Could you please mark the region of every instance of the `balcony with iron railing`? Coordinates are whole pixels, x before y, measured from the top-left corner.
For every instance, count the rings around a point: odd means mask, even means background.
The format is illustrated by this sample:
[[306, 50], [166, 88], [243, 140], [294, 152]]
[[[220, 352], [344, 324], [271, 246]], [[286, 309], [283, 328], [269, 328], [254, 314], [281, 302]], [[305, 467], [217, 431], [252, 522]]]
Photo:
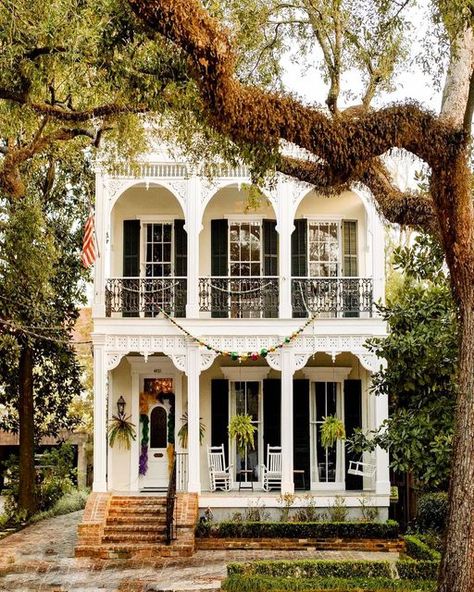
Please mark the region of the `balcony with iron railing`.
[[[200, 318], [278, 318], [280, 305], [280, 278], [275, 276], [267, 277], [246, 277], [215, 276], [198, 278], [197, 294], [199, 314]], [[372, 278], [348, 277], [330, 277], [324, 278], [294, 277], [291, 281], [291, 308], [293, 317], [306, 317], [312, 314], [332, 318], [343, 318], [358, 317], [371, 318], [374, 314], [374, 291]], [[186, 277], [144, 278], [111, 278], [107, 280], [105, 294], [106, 316], [133, 317], [156, 317], [163, 311], [171, 316], [185, 318], [189, 283]]]

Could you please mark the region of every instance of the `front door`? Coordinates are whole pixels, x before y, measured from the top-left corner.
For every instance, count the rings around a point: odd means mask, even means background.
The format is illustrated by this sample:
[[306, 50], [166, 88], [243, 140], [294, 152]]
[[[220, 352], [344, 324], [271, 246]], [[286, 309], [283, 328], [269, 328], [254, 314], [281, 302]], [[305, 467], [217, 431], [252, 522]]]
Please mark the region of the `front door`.
[[167, 446], [168, 448], [168, 416], [169, 412], [165, 406], [159, 402], [149, 407], [149, 431], [148, 454], [148, 469], [146, 474], [143, 478], [142, 484], [145, 489], [149, 488], [164, 489], [168, 487], [169, 476]]

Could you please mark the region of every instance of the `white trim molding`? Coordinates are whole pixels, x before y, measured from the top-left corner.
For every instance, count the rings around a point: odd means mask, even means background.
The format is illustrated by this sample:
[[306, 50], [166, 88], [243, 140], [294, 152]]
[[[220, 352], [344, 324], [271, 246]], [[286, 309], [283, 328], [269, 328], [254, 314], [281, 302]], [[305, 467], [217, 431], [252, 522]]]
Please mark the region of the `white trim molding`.
[[221, 370], [225, 378], [226, 378], [232, 381], [238, 381], [242, 380], [242, 372], [243, 374], [243, 379], [247, 381], [251, 381], [252, 380], [257, 381], [262, 380], [267, 377], [270, 371], [270, 367], [243, 367], [245, 368], [235, 366], [231, 367], [222, 366]]
[[341, 367], [333, 366], [331, 367], [307, 367], [303, 368], [303, 373], [306, 378], [313, 382], [342, 382], [347, 379], [352, 369], [351, 367]]

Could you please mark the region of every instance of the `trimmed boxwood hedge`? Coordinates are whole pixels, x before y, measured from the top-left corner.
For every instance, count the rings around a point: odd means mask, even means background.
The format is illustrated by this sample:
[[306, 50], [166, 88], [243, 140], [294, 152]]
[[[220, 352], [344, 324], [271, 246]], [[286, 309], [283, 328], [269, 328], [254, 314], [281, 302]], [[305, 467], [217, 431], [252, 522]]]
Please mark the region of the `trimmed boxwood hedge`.
[[258, 575], [288, 578], [308, 578], [325, 577], [348, 578], [391, 578], [392, 574], [390, 562], [386, 561], [346, 561], [324, 560], [296, 560], [290, 561], [277, 560], [273, 561], [259, 561], [240, 563], [230, 563], [227, 567], [228, 576], [237, 575]]
[[222, 582], [221, 589], [227, 592], [252, 592], [285, 591], [296, 592], [300, 591], [311, 592], [318, 592], [322, 590], [330, 590], [334, 592], [344, 592], [348, 590], [370, 592], [409, 592], [413, 591], [422, 592], [435, 592], [437, 582], [431, 581], [406, 581], [383, 578], [335, 578], [331, 577], [321, 578], [278, 578], [256, 575], [251, 576], [241, 575], [231, 575]]
[[420, 540], [417, 536], [411, 535], [405, 535], [404, 538], [406, 545], [406, 551], [407, 555], [414, 559], [419, 560], [423, 560], [440, 561], [441, 555], [437, 550], [432, 549], [424, 542]]
[[419, 561], [409, 560], [401, 561], [396, 562], [396, 569], [401, 580], [416, 580], [420, 579], [427, 580], [435, 580], [437, 579], [440, 562], [436, 561], [423, 560]]
[[216, 524], [207, 529], [197, 528], [196, 535], [202, 537], [231, 538], [299, 538], [306, 539], [310, 538], [319, 539], [339, 538], [348, 539], [396, 539], [399, 535], [399, 526], [397, 522], [390, 520], [384, 523], [374, 522], [365, 523], [361, 522], [236, 522], [227, 521]]

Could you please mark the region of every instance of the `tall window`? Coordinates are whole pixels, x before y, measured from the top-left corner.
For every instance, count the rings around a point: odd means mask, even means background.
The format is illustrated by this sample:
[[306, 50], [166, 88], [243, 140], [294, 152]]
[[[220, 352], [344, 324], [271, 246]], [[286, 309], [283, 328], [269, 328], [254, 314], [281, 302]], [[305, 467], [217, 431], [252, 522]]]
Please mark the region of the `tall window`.
[[309, 268], [309, 277], [337, 277], [340, 273], [340, 259], [339, 222], [328, 222], [310, 221], [308, 230]]
[[261, 457], [260, 445], [261, 419], [261, 409], [260, 382], [256, 381], [237, 381], [232, 383], [232, 404], [231, 415], [246, 414], [252, 416], [252, 423], [256, 429], [254, 433], [254, 444], [253, 449], [248, 447], [242, 456], [236, 449], [235, 463], [236, 471], [236, 477], [242, 481], [257, 481], [259, 477], [259, 467], [262, 462]]
[[335, 416], [339, 416], [338, 393], [338, 383], [334, 382], [316, 382], [314, 388], [314, 393], [312, 396], [311, 423], [313, 452], [314, 464], [316, 468], [316, 480], [321, 483], [336, 482], [337, 456], [337, 444], [327, 448], [323, 447], [321, 443], [321, 428], [325, 417], [329, 415]]
[[172, 225], [168, 223], [154, 223], [146, 225], [146, 250], [145, 272], [147, 277], [168, 277], [172, 276]]
[[239, 277], [244, 276], [260, 276], [262, 265], [262, 226], [260, 221], [254, 221], [250, 222], [230, 222], [229, 233], [230, 248], [229, 253], [229, 263], [230, 275]]

